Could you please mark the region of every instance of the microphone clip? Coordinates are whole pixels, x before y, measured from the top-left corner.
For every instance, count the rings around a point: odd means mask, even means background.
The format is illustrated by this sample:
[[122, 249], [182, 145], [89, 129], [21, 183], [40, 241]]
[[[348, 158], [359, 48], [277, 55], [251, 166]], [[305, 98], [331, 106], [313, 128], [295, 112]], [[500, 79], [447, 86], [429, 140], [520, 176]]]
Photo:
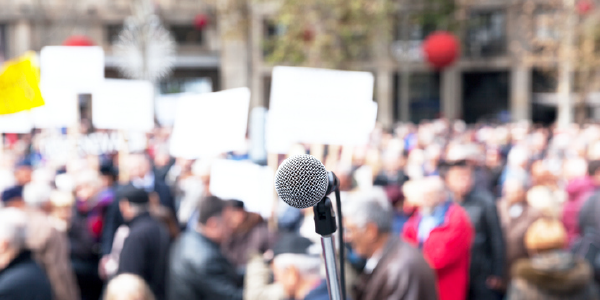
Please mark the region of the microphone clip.
[[314, 214], [315, 228], [316, 233], [324, 237], [331, 235], [336, 232], [337, 228], [335, 217], [333, 211], [331, 200], [327, 196], [313, 207]]

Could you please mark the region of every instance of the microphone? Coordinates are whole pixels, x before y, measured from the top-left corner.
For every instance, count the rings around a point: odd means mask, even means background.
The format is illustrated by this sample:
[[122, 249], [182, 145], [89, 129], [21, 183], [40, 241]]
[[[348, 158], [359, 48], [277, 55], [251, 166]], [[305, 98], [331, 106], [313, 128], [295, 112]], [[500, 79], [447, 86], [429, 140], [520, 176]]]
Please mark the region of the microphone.
[[[341, 214], [341, 207], [339, 193], [339, 181], [333, 172], [328, 172], [320, 161], [311, 155], [304, 154], [290, 157], [282, 162], [275, 175], [275, 188], [280, 198], [290, 206], [300, 209], [313, 207], [316, 232], [321, 235], [321, 242], [326, 271], [329, 296], [330, 300], [345, 300], [345, 293], [343, 289], [345, 281], [344, 276], [343, 245], [340, 249], [341, 285], [339, 281], [335, 253], [335, 247], [332, 237], [337, 229], [331, 201], [326, 196], [335, 190], [338, 207], [338, 213]], [[338, 231], [341, 244], [342, 232]], [[341, 225], [341, 216], [339, 220]]]
[[292, 156], [283, 161], [275, 175], [275, 188], [280, 198], [289, 205], [296, 208], [302, 209], [314, 206], [337, 187], [337, 179], [332, 172], [327, 172], [324, 165], [317, 159], [310, 155], [305, 154]]

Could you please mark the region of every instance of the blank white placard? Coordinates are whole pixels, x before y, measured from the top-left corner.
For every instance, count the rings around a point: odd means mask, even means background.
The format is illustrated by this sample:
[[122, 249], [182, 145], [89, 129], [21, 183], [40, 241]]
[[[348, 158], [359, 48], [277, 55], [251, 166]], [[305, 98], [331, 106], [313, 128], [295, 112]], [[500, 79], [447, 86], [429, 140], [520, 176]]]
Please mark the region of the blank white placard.
[[242, 149], [246, 146], [246, 137], [250, 92], [248, 88], [237, 88], [220, 92], [201, 94], [192, 94], [183, 96], [179, 99], [176, 116], [170, 142], [170, 152], [172, 156], [192, 159], [204, 156], [208, 156], [220, 153]]
[[31, 111], [31, 116], [33, 124], [36, 128], [57, 128], [70, 127], [76, 125], [79, 120], [79, 115], [77, 110], [78, 106], [78, 95], [73, 89], [56, 87], [50, 84], [40, 83], [40, 89], [45, 103], [43, 106], [34, 108]]
[[373, 127], [366, 120], [371, 120], [374, 107], [372, 101], [374, 79], [372, 73], [289, 67], [275, 67], [273, 71], [269, 116], [267, 126], [267, 150], [271, 153], [287, 153], [292, 143], [300, 143], [347, 145], [358, 145], [365, 144], [368, 140], [368, 134]]
[[215, 160], [211, 165], [210, 190], [211, 194], [224, 199], [236, 199], [244, 202], [245, 209], [251, 212], [255, 212], [260, 214], [266, 218], [270, 217], [273, 207], [273, 172], [269, 167], [257, 165], [247, 161], [219, 160]]
[[94, 127], [101, 129], [127, 130], [148, 132], [154, 128], [154, 110], [153, 105], [154, 89], [152, 84], [148, 81], [134, 80], [129, 80], [107, 79], [92, 93], [92, 119]]
[[104, 79], [104, 53], [102, 48], [98, 46], [79, 47], [69, 46], [46, 46], [41, 50], [40, 57], [40, 69], [41, 81], [57, 88], [66, 88], [74, 91], [78, 93], [91, 93]]
[[22, 111], [17, 113], [5, 115], [0, 115], [0, 133], [30, 133], [33, 126], [31, 119], [30, 111]]

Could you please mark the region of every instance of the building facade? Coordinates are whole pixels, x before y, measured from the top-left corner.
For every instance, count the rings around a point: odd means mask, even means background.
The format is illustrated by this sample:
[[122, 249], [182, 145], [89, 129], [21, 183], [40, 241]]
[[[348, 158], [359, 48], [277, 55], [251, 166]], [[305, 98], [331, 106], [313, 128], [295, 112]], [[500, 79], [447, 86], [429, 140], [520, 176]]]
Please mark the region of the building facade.
[[[412, 0], [405, 3], [399, 0], [399, 12], [393, 40], [384, 51], [373, 59], [362, 63], [362, 69], [374, 73], [376, 80], [374, 98], [379, 104], [379, 121], [388, 126], [396, 122], [416, 122], [441, 116], [464, 119], [468, 122], [487, 120], [532, 120], [538, 122], [551, 122], [557, 117], [556, 101], [536, 96], [540, 93], [554, 93], [557, 86], [556, 61], [524, 61], [523, 56], [513, 49], [514, 43], [523, 35], [524, 25], [531, 34], [542, 36], [552, 36], [552, 29], [544, 21], [548, 16], [542, 9], [526, 16], [531, 22], [523, 23], [522, 1], [486, 0], [460, 5], [456, 15], [464, 20], [457, 34], [461, 42], [461, 57], [454, 65], [441, 71], [433, 70], [424, 60], [420, 50], [423, 39], [433, 30], [411, 23], [411, 15], [419, 9]], [[177, 43], [177, 55], [172, 76], [160, 83], [160, 93], [169, 93], [187, 91], [199, 83], [208, 81], [214, 90], [248, 86], [252, 91], [251, 107], [268, 107], [272, 65], [265, 63], [264, 40], [278, 33], [269, 22], [277, 12], [278, 4], [260, 1], [247, 7], [242, 15], [219, 9], [238, 0], [217, 0], [217, 7], [204, 4], [196, 0], [155, 0], [155, 8], [163, 23], [171, 32]], [[59, 45], [71, 35], [85, 35], [106, 51], [106, 78], [120, 78], [112, 52], [112, 43], [122, 27], [123, 21], [131, 13], [130, 0], [0, 0], [0, 61], [17, 56], [29, 50], [39, 51], [45, 45]], [[194, 18], [199, 14], [207, 15], [209, 21], [203, 29], [194, 28]]]

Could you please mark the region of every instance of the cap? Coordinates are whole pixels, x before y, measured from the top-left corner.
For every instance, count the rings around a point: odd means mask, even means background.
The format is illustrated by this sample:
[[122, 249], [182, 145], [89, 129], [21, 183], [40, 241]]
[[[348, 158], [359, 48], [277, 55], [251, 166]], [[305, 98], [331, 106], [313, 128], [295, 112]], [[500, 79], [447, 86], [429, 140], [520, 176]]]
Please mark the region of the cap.
[[2, 202], [8, 202], [18, 199], [16, 198], [20, 198], [22, 199], [23, 190], [23, 186], [14, 186], [3, 191], [1, 198]]
[[147, 192], [145, 190], [136, 188], [136, 187], [130, 185], [123, 188], [120, 199], [126, 199], [131, 203], [141, 204], [145, 204], [149, 203], [149, 196]]
[[273, 248], [273, 253], [274, 257], [281, 254], [301, 254], [312, 255], [310, 249], [313, 245], [312, 241], [304, 237], [294, 233], [288, 233], [279, 237]]

